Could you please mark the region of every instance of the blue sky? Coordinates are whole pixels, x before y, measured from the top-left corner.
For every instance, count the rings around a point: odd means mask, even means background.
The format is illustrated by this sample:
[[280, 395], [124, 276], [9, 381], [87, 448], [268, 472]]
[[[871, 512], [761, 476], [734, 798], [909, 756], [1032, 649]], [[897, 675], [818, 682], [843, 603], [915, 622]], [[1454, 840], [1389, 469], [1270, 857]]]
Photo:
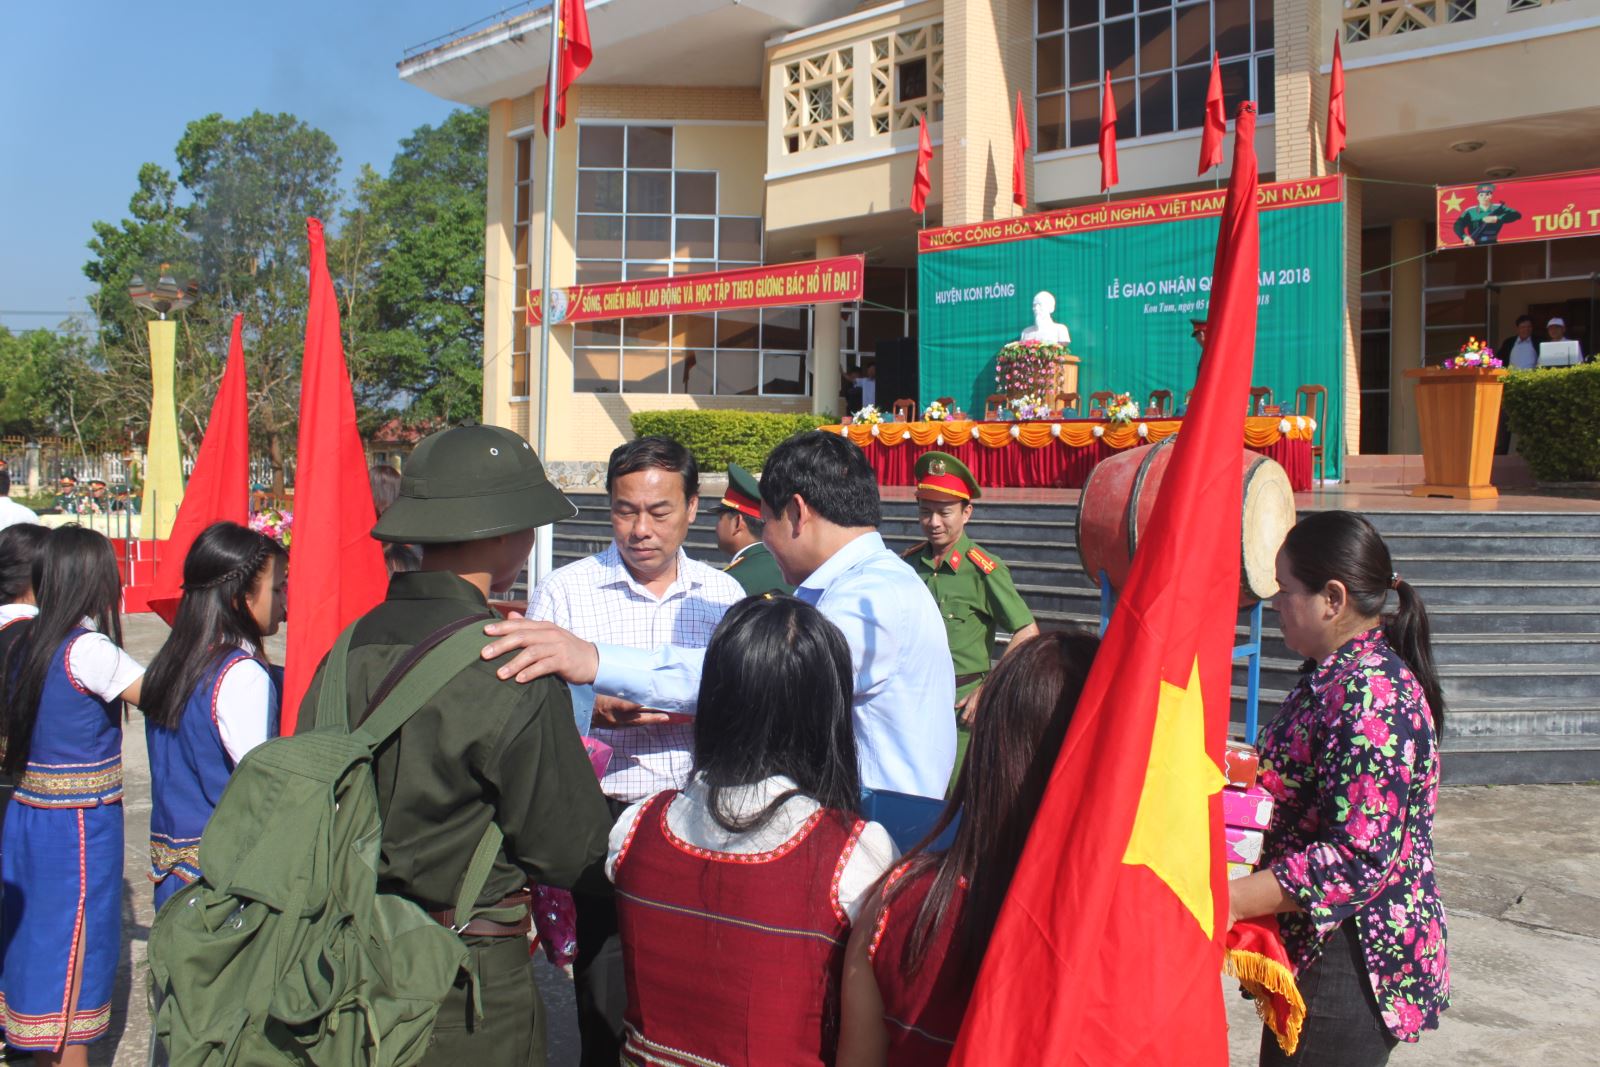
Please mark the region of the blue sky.
[[[187, 122], [212, 111], [234, 119], [255, 110], [289, 112], [330, 134], [340, 149], [346, 189], [363, 162], [386, 172], [400, 140], [418, 126], [440, 122], [454, 106], [400, 81], [395, 67], [406, 49], [493, 14], [513, 0], [292, 0], [175, 5], [20, 0], [0, 3], [0, 35], [5, 57], [0, 64], [0, 313], [0, 323], [14, 330], [56, 326], [63, 311], [83, 311], [92, 286], [82, 274], [93, 220], [122, 221], [140, 164], [151, 160], [176, 171], [172, 152]], [[52, 312], [44, 316], [12, 314], [18, 310]]]

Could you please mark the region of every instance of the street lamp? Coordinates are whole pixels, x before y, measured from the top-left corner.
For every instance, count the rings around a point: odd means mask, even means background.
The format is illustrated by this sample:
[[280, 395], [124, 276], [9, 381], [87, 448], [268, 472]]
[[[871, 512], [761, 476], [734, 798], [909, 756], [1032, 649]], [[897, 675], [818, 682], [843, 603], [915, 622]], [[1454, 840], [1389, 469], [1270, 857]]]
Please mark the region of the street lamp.
[[152, 379], [151, 412], [142, 507], [142, 532], [157, 540], [168, 538], [183, 495], [183, 486], [174, 395], [175, 323], [167, 316], [191, 305], [198, 297], [198, 284], [190, 280], [180, 285], [170, 273], [170, 266], [162, 263], [156, 285], [148, 287], [139, 275], [129, 280], [129, 298], [136, 306], [156, 313], [157, 318], [148, 320]]

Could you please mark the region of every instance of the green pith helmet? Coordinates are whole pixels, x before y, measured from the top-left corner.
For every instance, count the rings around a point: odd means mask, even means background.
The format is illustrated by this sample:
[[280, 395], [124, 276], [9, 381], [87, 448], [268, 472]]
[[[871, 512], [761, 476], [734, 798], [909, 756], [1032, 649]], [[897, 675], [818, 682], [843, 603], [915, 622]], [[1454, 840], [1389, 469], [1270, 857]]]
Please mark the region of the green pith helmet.
[[404, 468], [398, 497], [373, 527], [372, 536], [381, 541], [420, 544], [436, 544], [479, 540], [538, 527], [576, 516], [578, 510], [547, 478], [539, 458], [526, 440], [511, 430], [496, 426], [470, 425], [437, 432], [420, 441]]

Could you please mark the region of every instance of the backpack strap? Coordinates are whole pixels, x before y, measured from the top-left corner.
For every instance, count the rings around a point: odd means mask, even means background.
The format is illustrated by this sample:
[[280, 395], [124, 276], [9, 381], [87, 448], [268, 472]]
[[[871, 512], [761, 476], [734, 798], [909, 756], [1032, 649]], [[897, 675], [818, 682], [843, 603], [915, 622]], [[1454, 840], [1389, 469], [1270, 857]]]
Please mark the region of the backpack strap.
[[353, 633], [356, 623], [352, 623], [342, 631], [324, 661], [323, 677], [316, 712], [315, 730], [337, 729], [348, 731], [349, 725], [346, 702], [348, 656]]

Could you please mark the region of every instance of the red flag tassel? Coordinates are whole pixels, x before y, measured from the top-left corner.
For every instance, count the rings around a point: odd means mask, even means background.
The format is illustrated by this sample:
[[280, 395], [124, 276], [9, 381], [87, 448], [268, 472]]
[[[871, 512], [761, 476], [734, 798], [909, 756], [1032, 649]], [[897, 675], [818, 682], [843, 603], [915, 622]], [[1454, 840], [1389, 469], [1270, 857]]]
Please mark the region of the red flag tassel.
[[1306, 1016], [1306, 1007], [1273, 921], [1271, 928], [1260, 918], [1237, 922], [1228, 934], [1224, 973], [1238, 979], [1242, 987], [1252, 998], [1264, 1026], [1272, 1032], [1281, 1050], [1287, 1055], [1294, 1055]]

